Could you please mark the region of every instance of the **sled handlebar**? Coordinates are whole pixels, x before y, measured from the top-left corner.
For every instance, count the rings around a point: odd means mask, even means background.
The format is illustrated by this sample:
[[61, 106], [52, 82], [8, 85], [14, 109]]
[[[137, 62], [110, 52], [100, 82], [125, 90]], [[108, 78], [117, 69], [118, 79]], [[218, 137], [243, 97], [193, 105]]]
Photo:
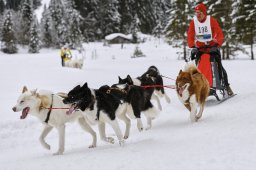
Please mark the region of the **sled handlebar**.
[[207, 48], [218, 47], [217, 45], [211, 45], [213, 46], [207, 45], [205, 45], [201, 47], [195, 47], [198, 49], [203, 49]]

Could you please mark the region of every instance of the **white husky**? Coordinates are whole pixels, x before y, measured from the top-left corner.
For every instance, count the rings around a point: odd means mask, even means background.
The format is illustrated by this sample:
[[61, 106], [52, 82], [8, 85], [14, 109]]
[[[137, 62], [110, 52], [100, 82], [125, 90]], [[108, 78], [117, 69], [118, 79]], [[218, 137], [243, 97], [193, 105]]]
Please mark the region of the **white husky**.
[[82, 115], [80, 111], [75, 111], [73, 114], [69, 115], [66, 114], [66, 110], [63, 108], [68, 108], [71, 106], [65, 104], [62, 102], [63, 98], [58, 95], [53, 93], [49, 91], [42, 90], [38, 92], [36, 90], [32, 91], [29, 91], [26, 86], [24, 86], [22, 92], [17, 101], [17, 104], [12, 108], [14, 112], [18, 112], [22, 111], [21, 119], [25, 119], [28, 114], [36, 116], [45, 126], [40, 136], [39, 140], [43, 147], [49, 150], [51, 146], [45, 142], [45, 138], [48, 134], [54, 127], [58, 130], [59, 136], [59, 150], [53, 155], [58, 155], [63, 154], [64, 150], [65, 138], [65, 123], [77, 120], [82, 128], [83, 129], [88, 132], [92, 135], [93, 141], [89, 148], [96, 147], [96, 140], [97, 140], [95, 131], [92, 129]]
[[82, 69], [84, 61], [84, 59], [69, 59], [71, 60], [66, 60], [64, 64], [65, 67], [69, 67], [74, 68]]

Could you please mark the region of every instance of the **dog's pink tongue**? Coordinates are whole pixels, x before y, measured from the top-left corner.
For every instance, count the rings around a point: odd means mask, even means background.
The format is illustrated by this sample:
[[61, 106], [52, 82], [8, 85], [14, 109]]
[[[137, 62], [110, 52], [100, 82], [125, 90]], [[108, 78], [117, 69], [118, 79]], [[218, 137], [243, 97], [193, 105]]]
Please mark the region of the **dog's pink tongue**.
[[182, 97], [183, 89], [184, 88], [179, 88], [179, 91], [178, 92], [181, 97]]
[[66, 113], [67, 115], [72, 114], [72, 112], [75, 110], [74, 105], [73, 107], [72, 105]]
[[22, 112], [22, 116], [21, 114], [20, 119], [25, 119], [27, 117], [29, 110], [28, 106], [27, 108], [23, 109]]

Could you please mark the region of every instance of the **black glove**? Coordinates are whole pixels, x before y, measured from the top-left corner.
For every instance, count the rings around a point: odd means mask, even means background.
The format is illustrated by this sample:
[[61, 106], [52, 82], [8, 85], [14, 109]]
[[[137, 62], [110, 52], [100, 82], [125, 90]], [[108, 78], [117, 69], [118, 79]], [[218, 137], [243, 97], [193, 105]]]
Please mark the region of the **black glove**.
[[214, 54], [217, 55], [215, 54], [220, 55], [220, 51], [218, 45], [213, 45], [215, 46], [212, 46], [210, 50], [210, 54]]
[[191, 60], [197, 59], [196, 58], [196, 54], [198, 53], [198, 49], [197, 48], [193, 48], [191, 51]]

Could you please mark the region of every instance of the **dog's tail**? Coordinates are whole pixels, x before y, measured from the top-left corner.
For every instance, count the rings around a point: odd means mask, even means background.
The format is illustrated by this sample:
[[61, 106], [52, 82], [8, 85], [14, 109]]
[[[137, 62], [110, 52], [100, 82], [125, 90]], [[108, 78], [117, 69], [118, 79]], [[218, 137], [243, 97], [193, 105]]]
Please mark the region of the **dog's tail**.
[[187, 72], [191, 73], [191, 75], [198, 73], [200, 73], [200, 71], [199, 71], [194, 63], [189, 63], [185, 65], [185, 67], [184, 71]]

